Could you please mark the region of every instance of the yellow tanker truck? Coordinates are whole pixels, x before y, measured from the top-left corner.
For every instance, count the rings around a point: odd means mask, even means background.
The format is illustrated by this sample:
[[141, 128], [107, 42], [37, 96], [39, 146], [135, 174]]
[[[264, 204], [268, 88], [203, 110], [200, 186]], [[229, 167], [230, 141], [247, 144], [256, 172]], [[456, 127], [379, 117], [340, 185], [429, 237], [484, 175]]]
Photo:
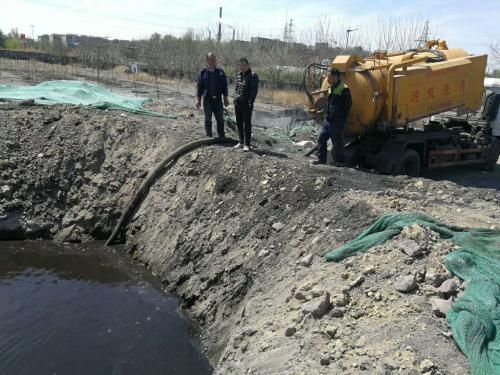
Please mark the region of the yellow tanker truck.
[[[478, 164], [491, 171], [496, 165], [500, 152], [500, 123], [496, 119], [500, 102], [500, 92], [485, 93], [484, 83], [487, 55], [472, 55], [461, 49], [448, 49], [445, 41], [427, 41], [425, 48], [399, 53], [376, 52], [373, 56], [366, 58], [354, 55], [337, 56], [330, 65], [310, 64], [304, 72], [304, 84], [309, 101], [309, 114], [318, 120], [323, 118], [327, 100], [328, 84], [324, 71], [335, 67], [341, 71], [341, 78], [350, 88], [353, 104], [347, 120], [345, 134], [348, 165], [375, 168], [381, 173], [418, 175], [422, 168], [432, 168], [459, 165]], [[434, 115], [445, 113], [456, 109], [456, 114], [442, 116], [439, 122]]]

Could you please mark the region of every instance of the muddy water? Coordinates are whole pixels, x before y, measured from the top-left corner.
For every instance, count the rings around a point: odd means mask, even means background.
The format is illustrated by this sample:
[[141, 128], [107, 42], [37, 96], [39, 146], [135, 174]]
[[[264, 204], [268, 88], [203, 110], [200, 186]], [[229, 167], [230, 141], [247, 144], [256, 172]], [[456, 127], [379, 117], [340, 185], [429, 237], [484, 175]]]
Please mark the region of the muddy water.
[[163, 293], [157, 280], [119, 251], [103, 248], [103, 244], [80, 245], [66, 245], [49, 242], [0, 242], [0, 375], [43, 374], [208, 374], [212, 372], [207, 359], [202, 354], [190, 323], [179, 311], [177, 301]]

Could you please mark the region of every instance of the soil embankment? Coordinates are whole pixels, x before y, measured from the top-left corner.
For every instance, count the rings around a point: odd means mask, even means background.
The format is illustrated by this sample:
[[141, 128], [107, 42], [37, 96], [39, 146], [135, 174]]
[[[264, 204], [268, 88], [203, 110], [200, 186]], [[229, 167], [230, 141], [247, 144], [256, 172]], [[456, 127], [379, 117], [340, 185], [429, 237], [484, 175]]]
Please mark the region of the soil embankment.
[[[204, 147], [185, 156], [155, 183], [126, 228], [126, 248], [164, 282], [167, 289], [180, 296], [187, 311], [202, 328], [202, 343], [219, 373], [294, 374], [328, 373], [465, 374], [468, 362], [453, 342], [445, 319], [431, 309], [430, 298], [449, 296], [437, 288], [451, 277], [444, 268], [442, 257], [454, 247], [432, 232], [415, 226], [385, 245], [337, 263], [325, 263], [321, 255], [355, 237], [381, 214], [396, 211], [423, 211], [449, 224], [479, 227], [500, 226], [499, 190], [464, 187], [451, 182], [376, 175], [353, 169], [311, 167], [299, 154], [286, 154], [277, 149], [267, 133], [255, 131], [261, 148], [251, 153], [220, 146]], [[149, 170], [180, 145], [203, 136], [202, 115], [194, 110], [189, 100], [182, 103], [166, 100], [153, 103], [153, 109], [179, 115], [177, 119], [162, 119], [61, 105], [50, 107], [20, 107], [14, 103], [0, 105], [0, 206], [3, 237], [46, 238], [75, 242], [107, 237], [116, 221]]]

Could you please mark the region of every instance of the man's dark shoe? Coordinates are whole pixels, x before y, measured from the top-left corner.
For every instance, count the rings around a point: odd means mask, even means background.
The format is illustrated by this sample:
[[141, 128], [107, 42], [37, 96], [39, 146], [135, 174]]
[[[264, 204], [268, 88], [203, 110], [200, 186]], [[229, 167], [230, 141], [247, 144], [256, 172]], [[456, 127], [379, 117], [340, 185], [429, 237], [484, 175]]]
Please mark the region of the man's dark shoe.
[[315, 160], [310, 164], [317, 165], [325, 165], [326, 163], [319, 160]]
[[336, 162], [335, 161], [334, 166], [339, 167], [346, 167], [347, 164], [344, 162]]

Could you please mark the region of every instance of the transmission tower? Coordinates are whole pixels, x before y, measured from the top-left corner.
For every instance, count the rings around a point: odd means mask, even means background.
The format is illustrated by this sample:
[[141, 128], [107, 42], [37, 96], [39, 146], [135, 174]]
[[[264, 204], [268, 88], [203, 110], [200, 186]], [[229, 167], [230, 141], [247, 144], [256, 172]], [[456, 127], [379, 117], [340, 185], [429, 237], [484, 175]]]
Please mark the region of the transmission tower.
[[283, 38], [284, 42], [289, 43], [295, 42], [294, 41], [294, 32], [293, 27], [294, 27], [293, 23], [293, 19], [290, 19], [290, 22], [285, 24], [285, 28]]
[[419, 38], [414, 41], [418, 42], [418, 47], [422, 47], [428, 40], [429, 36], [429, 21], [427, 20], [424, 25], [424, 27], [422, 31], [422, 33]]

